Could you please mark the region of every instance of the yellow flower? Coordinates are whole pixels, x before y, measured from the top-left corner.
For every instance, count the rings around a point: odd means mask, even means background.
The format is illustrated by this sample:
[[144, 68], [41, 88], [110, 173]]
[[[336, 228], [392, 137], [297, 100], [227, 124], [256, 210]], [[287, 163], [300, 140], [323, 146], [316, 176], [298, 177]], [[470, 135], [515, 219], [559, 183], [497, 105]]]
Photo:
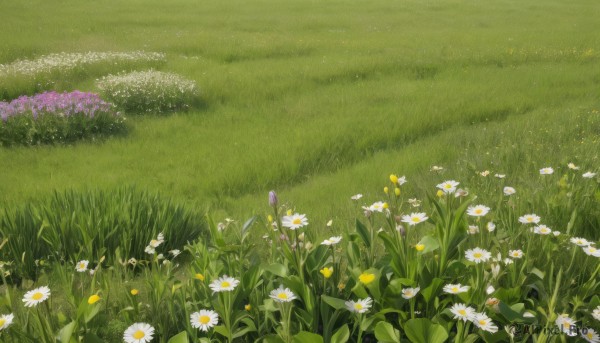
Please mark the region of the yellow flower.
[[392, 174], [391, 174], [389, 178], [390, 178], [390, 180], [393, 184], [397, 184], [398, 182], [398, 177], [396, 175]]
[[438, 190], [436, 194], [438, 198], [439, 196], [439, 198], [443, 197], [444, 194], [442, 190]]
[[134, 296], [138, 294], [140, 292], [136, 289], [131, 289], [130, 293]]
[[400, 188], [396, 187], [394, 191], [395, 191], [395, 195], [398, 196], [402, 193], [401, 192]]
[[324, 268], [320, 270], [320, 273], [327, 279], [331, 277], [333, 273], [333, 268], [329, 267], [331, 268], [324, 267]]
[[384, 187], [384, 193], [388, 194], [389, 193], [389, 189], [386, 185], [386, 187]]
[[250, 304], [246, 304], [245, 306], [245, 310], [248, 311], [250, 311], [252, 308]]
[[386, 202], [384, 202], [382, 207], [385, 209], [389, 208], [389, 204]]
[[423, 244], [417, 244], [415, 247], [416, 250], [419, 251], [419, 252], [424, 250], [425, 249], [425, 245]]
[[291, 209], [288, 209], [286, 213], [288, 216], [291, 216], [293, 212], [292, 211]]
[[101, 299], [97, 294], [95, 294], [91, 296], [88, 299], [88, 304], [92, 305], [93, 304], [97, 302]]
[[269, 223], [272, 223], [273, 221], [273, 217], [270, 215], [268, 215], [267, 218]]
[[366, 273], [362, 273], [359, 277], [359, 281], [364, 284], [366, 285], [374, 281], [375, 279], [375, 274], [368, 273], [364, 272]]
[[194, 278], [201, 281], [204, 281], [205, 279], [204, 275], [200, 273], [196, 273], [198, 274], [195, 274]]

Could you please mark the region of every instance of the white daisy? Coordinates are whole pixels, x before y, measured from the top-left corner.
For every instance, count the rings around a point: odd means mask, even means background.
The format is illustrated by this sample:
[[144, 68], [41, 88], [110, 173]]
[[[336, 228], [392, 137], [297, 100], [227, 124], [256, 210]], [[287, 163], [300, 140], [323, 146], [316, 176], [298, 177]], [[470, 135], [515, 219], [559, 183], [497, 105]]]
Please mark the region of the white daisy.
[[476, 313], [472, 316], [471, 320], [477, 327], [485, 331], [492, 333], [496, 333], [498, 330], [498, 328], [492, 321], [485, 313]]
[[150, 241], [149, 246], [153, 247], [151, 248], [156, 248], [161, 245], [164, 241], [164, 236], [162, 232], [160, 234], [159, 232], [157, 239], [154, 239]]
[[481, 176], [486, 177], [490, 174], [490, 171], [489, 170], [485, 170], [485, 171], [479, 173]]
[[574, 237], [570, 239], [570, 242], [579, 246], [582, 247], [588, 246], [592, 244], [592, 243], [583, 238], [578, 237]]
[[49, 288], [46, 285], [41, 287], [37, 288], [27, 292], [24, 296], [22, 300], [25, 304], [26, 307], [31, 307], [35, 306], [44, 301], [48, 299], [51, 293]]
[[89, 261], [85, 260], [81, 260], [83, 261], [79, 261], [76, 265], [76, 271], [79, 272], [83, 272], [87, 271], [87, 266], [88, 268]]
[[561, 234], [560, 231], [553, 231], [552, 234], [557, 237], [558, 236]]
[[427, 220], [428, 218], [426, 214], [427, 213], [412, 213], [409, 215], [404, 215], [402, 218], [402, 222], [406, 223], [410, 226], [413, 226], [423, 222]]
[[600, 337], [596, 331], [590, 328], [586, 328], [585, 333], [582, 332], [585, 330], [582, 330], [581, 337], [582, 337], [587, 341], [593, 343], [599, 343], [600, 341]]
[[290, 302], [298, 298], [296, 296], [289, 288], [284, 288], [282, 284], [278, 289], [272, 290], [270, 293], [270, 298], [274, 299], [276, 301], [281, 303], [286, 302]]
[[150, 245], [149, 245], [145, 248], [145, 252], [148, 254], [152, 255], [156, 253], [155, 248]]
[[570, 336], [575, 336], [577, 335], [576, 330], [573, 330], [570, 328], [576, 324], [575, 320], [569, 317], [568, 314], [560, 314], [554, 323], [565, 333]]
[[181, 252], [179, 249], [172, 249], [174, 250], [170, 250], [169, 252], [172, 256], [173, 254], [173, 258], [177, 257]]
[[471, 319], [471, 318], [475, 313], [475, 309], [472, 308], [467, 306], [466, 305], [461, 303], [458, 303], [453, 305], [450, 309], [451, 313], [454, 314], [454, 319], [462, 320], [465, 322]]
[[467, 214], [471, 216], [480, 217], [485, 216], [490, 210], [490, 208], [486, 206], [482, 205], [477, 205], [475, 206], [470, 206], [467, 210]]
[[215, 311], [209, 310], [204, 310], [204, 309], [197, 312], [192, 313], [190, 316], [190, 322], [192, 326], [206, 332], [211, 328], [218, 324], [218, 315]]
[[[495, 288], [491, 285], [489, 285], [486, 289], [486, 293], [489, 295], [495, 292]], [[494, 299], [493, 297], [492, 299]]]
[[4, 330], [5, 329], [12, 324], [14, 317], [15, 316], [11, 313], [12, 314], [2, 315], [0, 317], [0, 331]]
[[534, 226], [533, 232], [536, 234], [547, 235], [552, 233], [552, 230], [545, 225], [539, 225], [535, 227]]
[[470, 287], [468, 286], [464, 286], [460, 284], [448, 284], [444, 286], [443, 291], [446, 293], [452, 294], [456, 294], [463, 293], [468, 291]]
[[486, 227], [489, 233], [490, 232], [494, 232], [496, 228], [496, 227], [495, 223], [491, 222], [488, 222], [486, 226]]
[[520, 217], [518, 218], [519, 222], [524, 224], [528, 224], [532, 223], [537, 224], [540, 222], [541, 218], [535, 214], [527, 214]]
[[583, 247], [582, 248], [583, 250], [587, 255], [596, 257], [600, 257], [600, 249], [598, 249], [590, 245], [591, 246]]
[[598, 174], [591, 172], [587, 172], [583, 174], [582, 177], [585, 178], [592, 178], [596, 176]]
[[358, 200], [362, 198], [364, 196], [361, 194], [357, 194], [355, 195], [354, 195], [350, 198], [353, 200]]
[[292, 230], [297, 230], [295, 229], [301, 228], [309, 224], [305, 214], [301, 214], [295, 213], [296, 214], [284, 216], [282, 220], [282, 225]]
[[236, 288], [240, 281], [226, 275], [223, 275], [223, 276], [213, 281], [209, 286], [213, 291], [214, 292], [232, 291]]
[[446, 193], [453, 193], [456, 189], [456, 188], [459, 184], [459, 182], [452, 180], [447, 180], [449, 181], [445, 181], [442, 183], [437, 185], [437, 187]]
[[491, 258], [491, 253], [483, 249], [477, 248], [473, 249], [470, 249], [466, 251], [465, 252], [465, 256], [467, 260], [477, 263], [484, 262]]
[[430, 170], [431, 171], [442, 171], [444, 168], [441, 166], [435, 166], [435, 165], [431, 167]]
[[600, 321], [600, 305], [596, 307], [592, 312], [592, 314], [593, 318], [599, 321]]
[[415, 287], [417, 288], [408, 288], [402, 289], [402, 297], [405, 299], [410, 299], [416, 296], [420, 290], [420, 287]]
[[507, 186], [503, 189], [504, 196], [505, 195], [507, 196], [515, 194], [516, 192], [515, 188]]
[[125, 342], [130, 343], [145, 343], [150, 342], [153, 338], [154, 333], [155, 329], [150, 325], [146, 323], [135, 323], [127, 328], [124, 333], [123, 338]]
[[346, 301], [345, 304], [347, 309], [352, 312], [359, 313], [365, 313], [371, 308], [372, 304], [372, 300], [369, 296], [365, 299], [360, 299], [357, 301]]
[[419, 207], [421, 205], [421, 201], [415, 198], [410, 198], [409, 200], [408, 198], [408, 203], [413, 207]]
[[472, 235], [475, 234], [479, 233], [479, 227], [475, 225], [469, 225], [468, 228], [468, 233]]
[[324, 240], [321, 244], [321, 245], [325, 245], [329, 246], [337, 244], [342, 240], [342, 237], [340, 236], [329, 237], [331, 238]]
[[497, 178], [502, 179], [506, 177], [506, 175], [504, 174], [495, 174], [494, 176]]
[[573, 163], [568, 163], [568, 168], [574, 170], [578, 170], [581, 168], [577, 166]]
[[522, 258], [524, 254], [523, 254], [522, 250], [509, 250], [508, 254], [509, 256], [510, 257], [514, 259], [518, 259]]
[[373, 203], [372, 205], [368, 207], [368, 210], [372, 212], [383, 212], [383, 209], [384, 211], [386, 205], [384, 202], [380, 201]]
[[553, 168], [549, 167], [545, 167], [545, 168], [540, 169], [540, 171], [539, 171], [541, 175], [550, 175], [554, 173], [554, 172]]

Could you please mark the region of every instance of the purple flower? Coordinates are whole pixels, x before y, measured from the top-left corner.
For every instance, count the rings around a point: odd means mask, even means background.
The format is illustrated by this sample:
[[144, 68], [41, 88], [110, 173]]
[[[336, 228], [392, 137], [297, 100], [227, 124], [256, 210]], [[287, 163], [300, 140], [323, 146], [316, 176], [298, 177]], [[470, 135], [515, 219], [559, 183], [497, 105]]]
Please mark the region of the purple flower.
[[273, 207], [277, 207], [278, 201], [277, 195], [276, 195], [275, 191], [270, 191], [269, 194], [269, 205]]

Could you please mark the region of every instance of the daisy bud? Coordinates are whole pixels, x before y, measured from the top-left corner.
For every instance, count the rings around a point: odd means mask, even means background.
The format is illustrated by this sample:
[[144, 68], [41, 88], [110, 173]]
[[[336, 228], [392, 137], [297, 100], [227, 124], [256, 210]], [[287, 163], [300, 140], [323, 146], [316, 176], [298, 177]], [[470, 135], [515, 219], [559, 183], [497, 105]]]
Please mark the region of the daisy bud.
[[394, 191], [396, 196], [400, 196], [401, 192], [400, 188], [396, 187]]
[[244, 308], [245, 308], [246, 311], [250, 311], [252, 308], [253, 307], [249, 304], [246, 304]]
[[384, 189], [384, 193], [388, 194], [389, 193], [389, 189], [386, 185], [386, 187], [384, 187], [383, 191]]
[[437, 197], [439, 198], [443, 197], [444, 194], [442, 190], [438, 190], [436, 194]]

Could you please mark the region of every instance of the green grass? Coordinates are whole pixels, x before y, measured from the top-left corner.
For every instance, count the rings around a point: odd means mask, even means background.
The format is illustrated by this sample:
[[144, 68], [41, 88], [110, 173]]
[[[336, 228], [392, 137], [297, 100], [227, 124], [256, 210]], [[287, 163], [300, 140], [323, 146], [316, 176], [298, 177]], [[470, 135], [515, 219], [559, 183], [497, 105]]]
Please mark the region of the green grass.
[[[496, 169], [506, 173], [515, 185], [527, 185], [538, 179], [537, 168], [573, 161], [590, 168], [598, 168], [598, 118], [600, 79], [600, 40], [597, 35], [599, 3], [592, 0], [558, 1], [527, 1], [505, 0], [489, 3], [474, 1], [311, 1], [280, 2], [276, 1], [104, 1], [100, 2], [54, 1], [3, 2], [0, 64], [59, 51], [115, 51], [142, 50], [167, 52], [168, 64], [161, 69], [176, 72], [199, 83], [205, 108], [168, 117], [128, 118], [134, 130], [126, 137], [69, 146], [1, 149], [0, 201], [19, 203], [49, 194], [54, 190], [95, 188], [110, 189], [125, 184], [160, 192], [202, 208], [208, 208], [239, 217], [266, 210], [266, 192], [275, 188], [301, 211], [323, 221], [341, 211], [340, 200], [384, 182], [390, 172], [406, 174], [412, 184], [429, 189], [440, 179], [422, 171], [437, 163], [448, 167], [444, 177], [466, 180], [477, 170]], [[76, 80], [78, 87], [93, 91], [93, 80]], [[577, 116], [581, 126], [570, 128], [572, 117]]]

